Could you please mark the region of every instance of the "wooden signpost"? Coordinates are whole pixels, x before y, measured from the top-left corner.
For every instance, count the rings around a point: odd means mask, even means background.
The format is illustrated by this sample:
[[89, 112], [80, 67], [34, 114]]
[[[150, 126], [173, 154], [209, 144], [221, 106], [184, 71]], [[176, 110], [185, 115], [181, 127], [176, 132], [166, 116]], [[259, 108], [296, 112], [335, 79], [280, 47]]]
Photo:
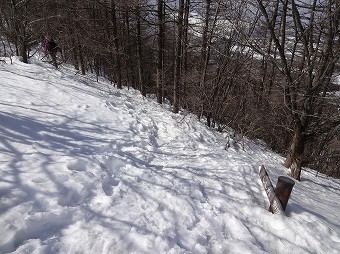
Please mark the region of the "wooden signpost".
[[264, 186], [266, 192], [270, 203], [269, 211], [275, 214], [280, 214], [284, 215], [287, 204], [292, 190], [295, 183], [293, 180], [288, 177], [282, 176], [279, 177], [275, 189], [274, 189], [267, 172], [266, 171], [263, 165], [260, 168], [259, 174], [262, 182]]

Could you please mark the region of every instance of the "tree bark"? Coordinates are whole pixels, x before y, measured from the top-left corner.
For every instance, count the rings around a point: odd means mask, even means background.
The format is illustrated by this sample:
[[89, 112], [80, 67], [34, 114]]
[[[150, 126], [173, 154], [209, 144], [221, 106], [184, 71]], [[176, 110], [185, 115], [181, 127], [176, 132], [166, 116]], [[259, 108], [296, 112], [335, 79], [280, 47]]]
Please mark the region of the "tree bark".
[[79, 40], [77, 37], [77, 54], [79, 59], [78, 60], [78, 61], [82, 75], [85, 75], [86, 74], [85, 67], [84, 59], [83, 55], [82, 48], [79, 42]]
[[143, 80], [143, 76], [142, 57], [143, 57], [142, 50], [141, 30], [141, 23], [140, 12], [140, 8], [141, 7], [137, 6], [136, 13], [137, 23], [136, 21], [137, 39], [137, 53], [138, 71], [138, 77], [139, 87], [140, 91], [143, 96], [146, 96], [146, 91], [145, 86]]
[[286, 159], [284, 163], [284, 166], [291, 169], [291, 177], [292, 177], [297, 180], [300, 181], [301, 173], [301, 166], [303, 161], [305, 145], [305, 137], [300, 127], [296, 130], [290, 147], [288, 151]]
[[111, 2], [111, 17], [113, 25], [113, 41], [115, 56], [115, 70], [117, 78], [116, 81], [118, 90], [122, 88], [122, 75], [121, 66], [120, 51], [118, 33], [117, 23], [116, 12], [116, 8], [115, 1], [113, 0]]
[[[79, 68], [78, 53], [78, 48], [76, 44], [75, 40], [72, 36], [71, 38], [71, 46], [72, 50], [73, 62], [75, 68], [78, 72]], [[70, 30], [70, 34], [73, 34], [73, 30]]]
[[[126, 28], [125, 26], [126, 32], [126, 39], [125, 41], [126, 45], [122, 47], [126, 48], [125, 49], [125, 56], [124, 58], [126, 71], [125, 69], [125, 78], [127, 86], [130, 87], [131, 81], [131, 77], [130, 73], [131, 69], [131, 58], [130, 56], [132, 55], [131, 46], [130, 24], [129, 11], [130, 10], [125, 10], [125, 20]], [[132, 84], [133, 89], [134, 88], [136, 88], [135, 85], [134, 81]]]
[[183, 43], [182, 62], [182, 66], [181, 70], [182, 76], [181, 89], [182, 97], [185, 96], [186, 92], [186, 78], [188, 67], [188, 30], [189, 24], [190, 4], [190, 0], [186, 0], [185, 3], [184, 13], [184, 17], [183, 26], [184, 24], [183, 30], [184, 28], [183, 35]]
[[23, 38], [23, 41], [22, 39], [20, 50], [21, 48], [21, 55], [23, 59], [23, 63], [28, 63], [28, 59], [27, 48], [27, 44], [25, 40], [25, 38]]
[[164, 17], [164, 0], [158, 0], [158, 51], [157, 68], [156, 75], [157, 75], [156, 79], [157, 85], [157, 89], [156, 93], [157, 97], [157, 102], [161, 104], [162, 104], [163, 100], [162, 89], [163, 91], [163, 68], [164, 52], [165, 38]]
[[184, 4], [184, 0], [179, 0], [178, 18], [177, 23], [177, 28], [176, 49], [175, 63], [174, 80], [174, 94], [173, 111], [174, 113], [178, 113], [179, 111], [180, 97], [180, 88], [181, 72], [182, 52], [182, 48], [183, 28], [183, 24]]
[[205, 82], [206, 77], [206, 73], [207, 65], [209, 60], [208, 43], [208, 34], [210, 15], [210, 8], [211, 0], [206, 0], [206, 5], [205, 18], [203, 31], [202, 42], [201, 55], [200, 72], [201, 70], [200, 86], [203, 87]]

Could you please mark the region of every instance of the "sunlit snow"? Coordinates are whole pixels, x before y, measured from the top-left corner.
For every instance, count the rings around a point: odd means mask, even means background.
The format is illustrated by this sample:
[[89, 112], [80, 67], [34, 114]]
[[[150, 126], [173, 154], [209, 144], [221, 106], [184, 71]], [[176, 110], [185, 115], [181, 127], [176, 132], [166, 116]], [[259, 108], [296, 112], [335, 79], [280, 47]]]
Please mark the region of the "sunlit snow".
[[7, 64], [0, 64], [0, 253], [158, 253], [281, 253], [316, 253], [333, 254], [340, 253], [340, 181], [325, 177], [306, 169], [302, 174], [302, 181], [295, 184], [286, 212], [287, 216], [274, 215], [268, 212], [268, 201], [258, 174], [259, 166], [264, 164], [274, 185], [279, 175], [288, 175], [282, 164], [284, 158], [253, 142], [237, 138], [233, 139], [229, 148], [225, 148], [228, 134], [222, 134], [208, 128], [194, 116], [185, 112], [173, 114], [169, 105], [158, 105], [153, 98], [143, 98], [136, 90], [118, 90], [105, 80], [96, 81], [90, 76], [80, 76], [70, 67], [63, 66], [58, 70], [36, 59], [25, 65], [15, 58], [13, 64], [7, 59]]

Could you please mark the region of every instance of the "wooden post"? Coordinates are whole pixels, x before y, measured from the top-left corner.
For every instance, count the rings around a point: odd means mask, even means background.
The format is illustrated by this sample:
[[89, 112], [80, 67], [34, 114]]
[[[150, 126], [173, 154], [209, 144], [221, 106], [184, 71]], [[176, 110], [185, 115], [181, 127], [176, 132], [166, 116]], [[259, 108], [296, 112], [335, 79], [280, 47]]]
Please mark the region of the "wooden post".
[[269, 199], [270, 204], [269, 211], [275, 214], [285, 214], [284, 211], [284, 210], [278, 197], [277, 197], [272, 184], [268, 175], [263, 165], [261, 167], [260, 165], [260, 170], [259, 174], [263, 184], [266, 192]]
[[285, 210], [290, 196], [292, 190], [295, 183], [293, 180], [288, 177], [284, 176], [279, 176], [278, 179], [278, 181], [274, 191], [275, 191], [275, 193], [279, 199], [283, 209]]

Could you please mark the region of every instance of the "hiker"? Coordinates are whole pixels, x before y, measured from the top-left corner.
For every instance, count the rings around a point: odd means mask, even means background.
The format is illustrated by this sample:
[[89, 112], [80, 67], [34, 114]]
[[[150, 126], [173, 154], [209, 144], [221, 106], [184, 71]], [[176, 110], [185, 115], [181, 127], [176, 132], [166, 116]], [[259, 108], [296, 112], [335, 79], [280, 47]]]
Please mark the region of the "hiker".
[[50, 37], [46, 36], [44, 42], [44, 49], [46, 56], [49, 53], [51, 57], [53, 65], [57, 68], [59, 68], [58, 67], [56, 56], [59, 49], [60, 52], [60, 50], [57, 44], [53, 39], [54, 38], [48, 38]]

